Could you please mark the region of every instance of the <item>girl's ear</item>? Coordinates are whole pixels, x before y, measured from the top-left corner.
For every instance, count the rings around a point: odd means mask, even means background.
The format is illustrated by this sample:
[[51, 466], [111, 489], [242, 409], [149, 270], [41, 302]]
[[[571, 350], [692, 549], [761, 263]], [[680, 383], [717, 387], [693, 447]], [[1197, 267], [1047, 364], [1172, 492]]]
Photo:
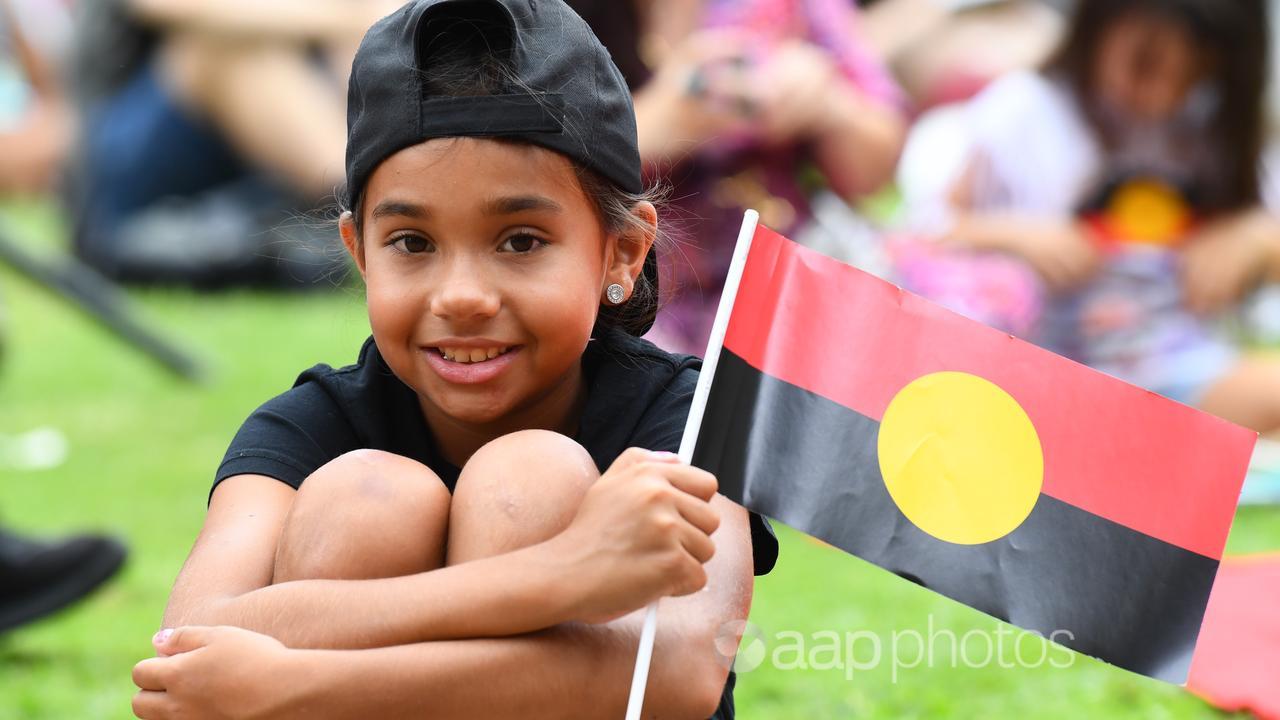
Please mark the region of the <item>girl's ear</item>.
[[339, 219], [339, 230], [344, 246], [355, 262], [359, 272], [363, 279], [365, 275], [365, 261], [362, 244], [355, 226], [354, 217], [351, 211], [344, 211]]
[[618, 235], [613, 245], [613, 254], [605, 275], [601, 293], [611, 284], [620, 284], [624, 290], [626, 299], [632, 295], [637, 279], [643, 270], [644, 262], [655, 241], [657, 233], [657, 215], [653, 204], [643, 200], [632, 209], [632, 213], [639, 222], [633, 223]]

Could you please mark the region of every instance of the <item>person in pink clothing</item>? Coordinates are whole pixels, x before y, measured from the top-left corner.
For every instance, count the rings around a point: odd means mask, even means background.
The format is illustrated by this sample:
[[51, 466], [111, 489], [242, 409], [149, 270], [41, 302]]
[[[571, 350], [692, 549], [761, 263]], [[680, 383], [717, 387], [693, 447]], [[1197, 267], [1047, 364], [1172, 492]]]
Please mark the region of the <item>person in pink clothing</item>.
[[646, 15], [637, 15], [648, 30], [611, 40], [608, 33], [600, 34], [615, 57], [639, 47], [649, 64], [627, 78], [636, 97], [641, 153], [650, 177], [667, 179], [671, 186], [672, 211], [680, 224], [681, 247], [664, 262], [663, 287], [669, 290], [664, 311], [649, 338], [671, 350], [703, 352], [744, 208], [760, 210], [763, 224], [793, 234], [811, 218], [810, 193], [823, 185], [849, 200], [875, 191], [892, 176], [905, 132], [903, 95], [861, 36], [856, 6], [843, 0], [755, 0], [744, 2], [713, 0], [709, 2], [660, 2]]

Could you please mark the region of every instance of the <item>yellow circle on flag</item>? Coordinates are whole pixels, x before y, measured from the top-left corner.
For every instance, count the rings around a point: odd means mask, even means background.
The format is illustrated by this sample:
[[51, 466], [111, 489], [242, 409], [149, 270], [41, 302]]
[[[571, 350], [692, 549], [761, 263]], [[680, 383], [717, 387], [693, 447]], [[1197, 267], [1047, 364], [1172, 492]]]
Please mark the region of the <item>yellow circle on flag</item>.
[[883, 415], [877, 441], [879, 466], [890, 496], [908, 519], [928, 534], [951, 543], [971, 545], [993, 541], [1016, 529], [1028, 516], [1039, 498], [1043, 478], [1044, 460], [1038, 435], [1028, 416], [1012, 396], [993, 383], [974, 375], [958, 372], [938, 372], [913, 380], [894, 397]]
[[1126, 183], [1116, 191], [1107, 208], [1115, 229], [1124, 241], [1162, 245], [1171, 244], [1184, 234], [1191, 221], [1190, 209], [1180, 193], [1168, 184], [1156, 180], [1144, 179]]

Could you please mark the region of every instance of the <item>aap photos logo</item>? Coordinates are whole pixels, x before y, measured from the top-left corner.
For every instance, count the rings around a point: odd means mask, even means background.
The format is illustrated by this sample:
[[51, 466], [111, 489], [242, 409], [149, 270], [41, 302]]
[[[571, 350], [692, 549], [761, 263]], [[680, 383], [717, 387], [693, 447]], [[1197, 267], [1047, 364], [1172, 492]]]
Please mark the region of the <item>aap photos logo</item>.
[[1056, 668], [1066, 668], [1074, 664], [1076, 654], [1057, 643], [1071, 641], [1075, 637], [1070, 631], [1058, 630], [1046, 636], [1030, 631], [1024, 631], [996, 622], [991, 630], [973, 629], [960, 633], [935, 626], [933, 615], [928, 615], [926, 629], [902, 629], [880, 634], [865, 629], [841, 632], [822, 630], [805, 634], [791, 629], [768, 634], [751, 622], [739, 620], [723, 623], [716, 632], [714, 652], [721, 663], [740, 674], [751, 672], [766, 664], [776, 671], [840, 671], [851, 681], [856, 673], [885, 668], [890, 670], [892, 682], [896, 682], [901, 671], [922, 668], [978, 668], [996, 666], [1002, 669], [1037, 668], [1046, 665]]
[[764, 634], [758, 626], [745, 620], [734, 620], [722, 623], [715, 637], [715, 652], [718, 659], [725, 665], [732, 663], [731, 668], [734, 672], [741, 674], [753, 671], [768, 659], [768, 649]]

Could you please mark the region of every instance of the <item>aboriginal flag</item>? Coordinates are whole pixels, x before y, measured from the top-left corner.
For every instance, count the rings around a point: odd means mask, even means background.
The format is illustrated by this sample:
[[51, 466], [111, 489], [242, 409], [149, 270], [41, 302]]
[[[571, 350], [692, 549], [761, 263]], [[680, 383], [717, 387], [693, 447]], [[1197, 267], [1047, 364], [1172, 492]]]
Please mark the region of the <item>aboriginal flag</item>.
[[761, 227], [755, 231], [732, 303], [717, 361], [708, 352], [710, 383], [692, 462], [717, 474], [724, 495], [938, 593], [1126, 669], [1181, 685], [1186, 678], [1256, 434], [1097, 372], [934, 305], [874, 277], [812, 251]]

